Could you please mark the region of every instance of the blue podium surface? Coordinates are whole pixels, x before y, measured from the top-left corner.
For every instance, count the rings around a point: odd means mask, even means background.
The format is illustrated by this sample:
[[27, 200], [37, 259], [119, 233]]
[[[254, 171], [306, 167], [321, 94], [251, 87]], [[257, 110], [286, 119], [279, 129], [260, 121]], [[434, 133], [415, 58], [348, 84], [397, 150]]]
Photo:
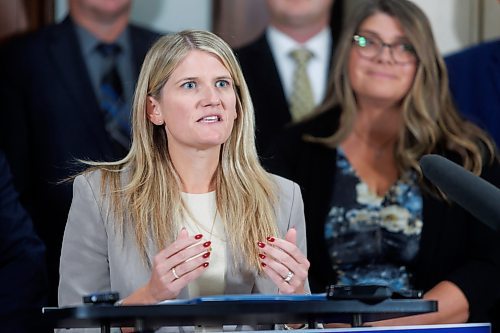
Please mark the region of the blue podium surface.
[[187, 300], [174, 300], [155, 305], [137, 306], [89, 305], [72, 307], [52, 308], [43, 308], [43, 316], [46, 321], [55, 328], [80, 328], [101, 327], [101, 332], [109, 332], [109, 327], [132, 327], [141, 328], [168, 326], [219, 325], [261, 325], [291, 323], [309, 323], [311, 328], [317, 323], [329, 322], [348, 323], [360, 326], [363, 322], [380, 320], [437, 311], [437, 302], [432, 300], [410, 299], [389, 299], [368, 303], [357, 300], [328, 300], [324, 294], [310, 295], [231, 295], [204, 297]]
[[334, 333], [491, 333], [491, 324], [487, 323], [474, 323], [472, 324], [458, 324], [436, 325], [403, 326], [377, 327], [342, 328], [328, 329], [328, 328], [320, 330], [314, 329], [300, 331], [303, 333], [311, 332]]

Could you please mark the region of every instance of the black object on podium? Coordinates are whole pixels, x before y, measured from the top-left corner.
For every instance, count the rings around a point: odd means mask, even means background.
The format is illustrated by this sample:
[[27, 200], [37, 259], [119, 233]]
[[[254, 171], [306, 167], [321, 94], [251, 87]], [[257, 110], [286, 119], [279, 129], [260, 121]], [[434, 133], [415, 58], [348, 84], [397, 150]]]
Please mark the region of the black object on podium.
[[308, 323], [310, 327], [315, 327], [315, 323], [335, 322], [340, 323], [350, 323], [354, 326], [360, 326], [364, 322], [394, 318], [437, 311], [437, 302], [432, 300], [410, 299], [387, 299], [374, 303], [368, 303], [353, 299], [335, 300], [327, 299], [326, 294], [300, 295], [227, 295], [195, 298], [188, 300], [177, 300], [167, 301], [157, 305], [135, 306], [118, 306], [107, 304], [86, 305], [73, 307], [53, 308], [43, 308], [43, 317], [53, 328], [101, 328], [101, 332], [108, 333], [111, 327], [134, 327], [139, 332], [145, 332], [163, 326], [231, 325], [268, 325], [286, 323]]

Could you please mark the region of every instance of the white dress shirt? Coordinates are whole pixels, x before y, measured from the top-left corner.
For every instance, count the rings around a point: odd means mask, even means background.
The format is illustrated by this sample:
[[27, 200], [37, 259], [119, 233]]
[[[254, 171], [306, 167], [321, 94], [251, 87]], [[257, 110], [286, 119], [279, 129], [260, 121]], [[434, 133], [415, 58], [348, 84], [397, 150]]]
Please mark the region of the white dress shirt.
[[190, 298], [202, 296], [223, 294], [225, 289], [226, 257], [226, 241], [225, 230], [222, 221], [217, 213], [215, 192], [199, 194], [182, 193], [180, 194], [192, 216], [185, 216], [186, 220], [184, 225], [191, 237], [197, 234], [203, 234], [204, 237], [199, 242], [211, 241], [211, 254], [208, 260], [209, 265], [199, 278], [189, 283], [188, 288]]

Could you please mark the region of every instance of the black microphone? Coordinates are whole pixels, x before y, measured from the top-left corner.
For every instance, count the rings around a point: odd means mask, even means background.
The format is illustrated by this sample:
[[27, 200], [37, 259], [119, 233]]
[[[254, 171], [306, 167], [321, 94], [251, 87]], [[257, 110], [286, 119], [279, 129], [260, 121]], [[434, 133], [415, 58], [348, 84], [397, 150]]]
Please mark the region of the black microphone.
[[495, 230], [499, 230], [500, 226], [500, 189], [457, 164], [439, 155], [430, 154], [423, 156], [420, 160], [420, 165], [423, 173], [426, 178], [448, 196], [448, 198], [455, 202], [465, 209], [479, 220]]

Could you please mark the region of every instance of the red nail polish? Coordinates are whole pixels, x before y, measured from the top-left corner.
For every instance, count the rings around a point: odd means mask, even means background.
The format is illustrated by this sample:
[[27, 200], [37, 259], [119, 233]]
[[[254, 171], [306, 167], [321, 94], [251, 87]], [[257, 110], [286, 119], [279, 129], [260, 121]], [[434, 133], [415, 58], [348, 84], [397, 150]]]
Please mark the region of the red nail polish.
[[202, 238], [204, 236], [202, 234], [198, 234], [193, 237], [197, 240], [198, 240]]
[[208, 258], [210, 256], [211, 252], [207, 252], [201, 256], [204, 258]]
[[262, 262], [261, 265], [262, 267], [266, 267], [267, 265], [266, 264]]
[[264, 248], [265, 246], [266, 245], [262, 242], [259, 242], [257, 243], [260, 248]]
[[259, 256], [261, 259], [265, 259], [267, 257], [263, 254], [259, 254]]
[[275, 241], [275, 238], [271, 236], [268, 236], [266, 239], [268, 240], [266, 241], [273, 242]]
[[209, 247], [211, 245], [211, 241], [206, 241], [208, 242], [203, 243], [204, 248], [205, 247]]
[[210, 263], [207, 262], [203, 263], [203, 267], [205, 267], [205, 268], [209, 266], [209, 264]]

